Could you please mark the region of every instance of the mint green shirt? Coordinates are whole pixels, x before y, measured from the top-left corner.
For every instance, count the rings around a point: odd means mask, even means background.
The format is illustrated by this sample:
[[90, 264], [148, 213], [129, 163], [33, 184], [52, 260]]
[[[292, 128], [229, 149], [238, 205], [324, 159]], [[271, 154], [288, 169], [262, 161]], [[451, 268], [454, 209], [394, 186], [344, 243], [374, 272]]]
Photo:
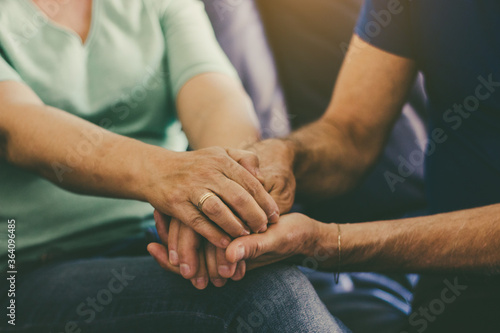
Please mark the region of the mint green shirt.
[[[190, 78], [205, 72], [221, 72], [236, 77], [236, 73], [218, 45], [201, 2], [193, 0], [94, 0], [91, 29], [84, 45], [77, 34], [51, 21], [29, 0], [0, 0], [0, 81], [12, 80], [24, 82], [48, 105], [59, 108], [119, 134], [173, 150], [185, 150], [187, 142], [176, 116], [175, 99], [179, 90]], [[17, 262], [36, 259], [48, 252], [69, 252], [113, 242], [136, 235], [141, 231], [141, 221], [154, 211], [148, 203], [73, 194], [38, 176], [1, 161], [0, 166], [0, 266], [6, 265], [7, 240], [7, 219], [16, 219]], [[78, 152], [85, 158], [85, 149], [73, 147]], [[55, 1], [48, 10], [58, 10]]]

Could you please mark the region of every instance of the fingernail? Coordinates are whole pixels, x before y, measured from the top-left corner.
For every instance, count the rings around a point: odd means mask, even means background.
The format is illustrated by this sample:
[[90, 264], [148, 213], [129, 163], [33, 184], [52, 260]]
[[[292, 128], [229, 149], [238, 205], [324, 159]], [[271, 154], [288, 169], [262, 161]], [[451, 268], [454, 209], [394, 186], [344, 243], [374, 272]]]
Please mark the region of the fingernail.
[[250, 235], [250, 231], [249, 231], [245, 229], [244, 229], [240, 236], [246, 236]]
[[225, 238], [224, 237], [221, 241], [221, 245], [225, 248], [230, 244], [230, 241]]
[[212, 282], [216, 287], [222, 287], [226, 282], [226, 280], [224, 279], [216, 278], [218, 279], [213, 279]]
[[245, 255], [245, 250], [244, 246], [240, 244], [237, 248], [236, 253], [236, 261], [238, 261], [242, 260]]
[[272, 223], [278, 222], [279, 218], [279, 213], [275, 212], [271, 214], [268, 218], [269, 222]]
[[220, 265], [218, 268], [219, 274], [223, 276], [227, 276], [230, 275], [231, 272], [229, 266], [225, 265]]
[[170, 263], [173, 265], [178, 265], [178, 262], [179, 260], [177, 252], [173, 250], [171, 250], [169, 251], [169, 255]]
[[258, 232], [258, 233], [262, 233], [266, 231], [267, 231], [268, 227], [267, 228], [267, 224], [263, 226]]
[[183, 276], [189, 275], [189, 274], [191, 270], [189, 265], [185, 264], [181, 264], [180, 267], [180, 271]]
[[201, 277], [199, 278], [197, 278], [195, 282], [197, 288], [202, 289], [206, 287], [207, 280], [205, 278]]

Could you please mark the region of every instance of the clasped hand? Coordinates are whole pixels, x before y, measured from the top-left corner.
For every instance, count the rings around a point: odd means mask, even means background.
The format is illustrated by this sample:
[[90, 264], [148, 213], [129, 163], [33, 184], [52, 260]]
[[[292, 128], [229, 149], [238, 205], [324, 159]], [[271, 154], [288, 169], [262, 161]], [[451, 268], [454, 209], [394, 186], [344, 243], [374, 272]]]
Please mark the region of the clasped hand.
[[[268, 140], [255, 145], [249, 151], [215, 148], [206, 149], [190, 153], [184, 164], [177, 172], [176, 183], [169, 191], [178, 195], [167, 198], [167, 204], [155, 205], [155, 219], [158, 233], [163, 244], [151, 243], [148, 247], [149, 252], [164, 269], [177, 273], [190, 280], [197, 289], [204, 289], [210, 281], [217, 287], [223, 286], [228, 279], [239, 280], [243, 278], [247, 270], [291, 257], [299, 251], [297, 244], [280, 245], [280, 249], [275, 249], [279, 234], [290, 234], [289, 224], [292, 219], [283, 217], [278, 225], [279, 212], [288, 212], [293, 202], [295, 187], [291, 160], [285, 154], [280, 140]], [[194, 154], [206, 154], [201, 161]], [[199, 207], [199, 201], [205, 197], [206, 201]]]

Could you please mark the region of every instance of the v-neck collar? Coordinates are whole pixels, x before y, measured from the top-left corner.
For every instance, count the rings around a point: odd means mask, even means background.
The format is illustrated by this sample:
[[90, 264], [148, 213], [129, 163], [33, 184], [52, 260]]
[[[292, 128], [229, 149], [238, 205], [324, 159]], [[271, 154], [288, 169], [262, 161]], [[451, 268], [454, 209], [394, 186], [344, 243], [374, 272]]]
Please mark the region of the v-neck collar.
[[24, 1], [33, 13], [37, 15], [42, 15], [45, 20], [47, 25], [57, 30], [70, 35], [71, 36], [78, 39], [82, 47], [88, 48], [94, 38], [98, 24], [99, 20], [99, 14], [100, 0], [92, 0], [91, 17], [90, 27], [85, 41], [83, 41], [81, 37], [77, 32], [58, 23], [49, 18], [45, 12], [40, 8], [31, 0], [24, 0]]

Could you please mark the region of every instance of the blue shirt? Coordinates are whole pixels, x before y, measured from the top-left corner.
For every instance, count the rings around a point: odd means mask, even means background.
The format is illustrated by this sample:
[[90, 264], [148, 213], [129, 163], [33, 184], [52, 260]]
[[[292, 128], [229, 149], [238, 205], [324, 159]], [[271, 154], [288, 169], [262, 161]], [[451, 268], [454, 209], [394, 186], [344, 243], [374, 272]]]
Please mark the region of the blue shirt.
[[430, 119], [429, 126], [429, 142], [424, 160], [415, 155], [403, 162], [402, 173], [411, 173], [411, 166], [425, 161], [425, 177], [430, 213], [437, 213], [488, 205], [500, 202], [500, 1], [493, 0], [366, 0], [355, 30], [356, 34], [372, 45], [388, 52], [415, 60], [425, 79]]

